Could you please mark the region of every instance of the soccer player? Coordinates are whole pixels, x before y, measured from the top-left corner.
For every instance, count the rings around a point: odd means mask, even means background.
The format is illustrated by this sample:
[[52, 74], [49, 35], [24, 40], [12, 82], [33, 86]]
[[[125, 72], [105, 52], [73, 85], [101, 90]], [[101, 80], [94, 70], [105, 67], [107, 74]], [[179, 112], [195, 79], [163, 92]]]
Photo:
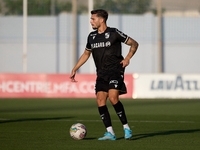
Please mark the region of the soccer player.
[[[116, 136], [112, 127], [111, 119], [106, 104], [107, 98], [109, 99], [123, 125], [125, 133], [125, 139], [130, 139], [132, 136], [132, 132], [128, 124], [123, 105], [119, 100], [119, 95], [127, 93], [126, 87], [124, 81], [124, 75], [125, 67], [129, 65], [129, 62], [131, 58], [135, 53], [138, 47], [138, 43], [134, 40], [122, 32], [115, 28], [108, 27], [106, 23], [108, 16], [107, 11], [100, 9], [91, 11], [91, 20], [90, 22], [94, 31], [90, 33], [87, 40], [87, 44], [84, 52], [73, 69], [70, 77], [72, 82], [76, 82], [75, 77], [76, 72], [88, 59], [92, 53], [96, 68], [97, 76], [95, 88], [98, 107], [99, 112], [102, 120], [107, 130], [103, 137], [102, 137], [97, 140], [116, 140]], [[121, 50], [121, 43], [124, 43], [130, 46], [130, 50], [124, 60]]]

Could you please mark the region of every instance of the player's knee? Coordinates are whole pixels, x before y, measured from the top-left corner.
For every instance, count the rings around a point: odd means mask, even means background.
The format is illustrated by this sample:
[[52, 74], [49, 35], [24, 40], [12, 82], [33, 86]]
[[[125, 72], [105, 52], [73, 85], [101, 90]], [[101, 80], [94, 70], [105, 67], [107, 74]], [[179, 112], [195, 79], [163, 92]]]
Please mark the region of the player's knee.
[[106, 104], [106, 100], [102, 98], [97, 98], [97, 101], [96, 99], [98, 106], [99, 107], [107, 105]]
[[97, 98], [97, 100], [96, 100], [99, 107], [104, 106], [106, 105], [106, 101], [107, 97], [98, 95]]
[[114, 96], [109, 96], [109, 99], [112, 105], [113, 105], [117, 104], [119, 100], [118, 97]]
[[99, 107], [106, 105], [106, 101], [108, 96], [108, 93], [104, 92], [98, 92], [97, 95], [97, 100], [96, 100]]

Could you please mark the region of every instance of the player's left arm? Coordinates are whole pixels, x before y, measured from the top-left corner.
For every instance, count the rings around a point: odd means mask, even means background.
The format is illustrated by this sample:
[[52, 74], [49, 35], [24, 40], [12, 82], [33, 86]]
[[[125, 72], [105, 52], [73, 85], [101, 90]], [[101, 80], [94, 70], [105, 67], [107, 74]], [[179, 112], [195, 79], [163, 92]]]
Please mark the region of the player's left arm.
[[130, 37], [126, 43], [126, 44], [130, 46], [130, 48], [129, 52], [125, 58], [125, 59], [120, 62], [121, 65], [122, 63], [124, 68], [125, 67], [129, 65], [130, 60], [137, 50], [137, 49], [139, 45], [136, 41], [131, 38]]

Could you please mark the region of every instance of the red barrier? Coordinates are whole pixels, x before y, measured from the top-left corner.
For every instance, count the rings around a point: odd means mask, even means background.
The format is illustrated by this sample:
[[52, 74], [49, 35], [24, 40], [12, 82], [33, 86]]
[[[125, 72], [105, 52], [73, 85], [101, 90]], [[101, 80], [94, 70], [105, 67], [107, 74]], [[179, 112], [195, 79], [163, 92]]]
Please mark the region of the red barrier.
[[70, 76], [69, 74], [65, 75], [61, 75], [53, 74], [51, 75], [47, 75], [47, 79], [49, 86], [48, 90], [47, 91], [48, 94], [47, 97], [62, 97], [81, 98], [91, 98], [95, 97], [95, 93], [94, 88], [95, 90], [95, 85], [96, 75], [90, 74], [77, 74], [75, 79], [79, 82], [71, 82], [69, 78]]
[[0, 74], [0, 97], [12, 98], [25, 97], [45, 97], [46, 93], [42, 92], [41, 93], [42, 85], [46, 79], [46, 75], [44, 74]]
[[[70, 78], [70, 74], [0, 74], [0, 97], [3, 98], [45, 98], [49, 97], [60, 98], [94, 98], [95, 96], [95, 89], [94, 91], [95, 85], [96, 75], [92, 74], [77, 74], [75, 79], [79, 82], [74, 83], [70, 81], [69, 76]], [[133, 79], [132, 75], [125, 75], [125, 80], [127, 87], [128, 93], [124, 95], [120, 96], [123, 98], [132, 98], [133, 88]]]

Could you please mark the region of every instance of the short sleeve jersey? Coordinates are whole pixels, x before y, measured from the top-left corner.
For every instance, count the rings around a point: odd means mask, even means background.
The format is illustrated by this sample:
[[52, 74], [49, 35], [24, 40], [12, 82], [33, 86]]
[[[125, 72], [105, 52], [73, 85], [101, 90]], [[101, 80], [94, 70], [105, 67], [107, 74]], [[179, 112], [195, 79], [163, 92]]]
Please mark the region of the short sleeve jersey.
[[103, 33], [99, 34], [98, 31], [91, 32], [88, 37], [87, 41], [86, 50], [91, 51], [93, 56], [94, 61], [96, 66], [97, 71], [97, 75], [103, 73], [107, 72], [108, 70], [110, 71], [114, 70], [119, 67], [121, 61], [124, 59], [122, 55], [121, 48], [121, 43], [125, 43], [128, 41], [129, 37], [125, 34], [118, 30], [119, 29], [113, 28], [107, 27], [107, 28]]

